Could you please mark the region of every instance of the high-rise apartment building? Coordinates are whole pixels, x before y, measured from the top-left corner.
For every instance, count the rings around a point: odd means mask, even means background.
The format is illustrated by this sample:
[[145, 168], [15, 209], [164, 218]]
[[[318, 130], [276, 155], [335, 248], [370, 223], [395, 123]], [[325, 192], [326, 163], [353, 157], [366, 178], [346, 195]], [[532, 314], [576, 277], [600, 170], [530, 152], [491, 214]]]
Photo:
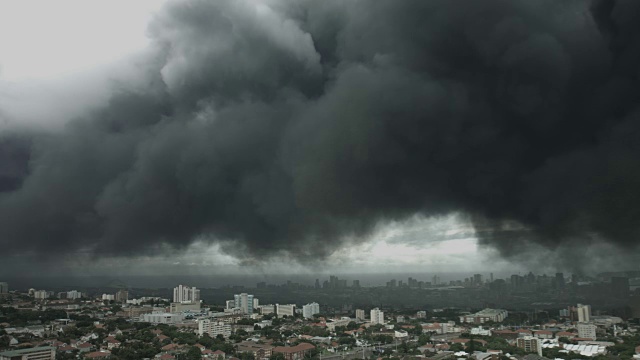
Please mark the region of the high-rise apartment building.
[[384, 312], [382, 311], [378, 308], [375, 308], [370, 311], [370, 314], [371, 324], [384, 324]]
[[517, 338], [517, 347], [522, 349], [526, 352], [536, 353], [540, 356], [542, 356], [542, 348], [541, 339], [531, 336], [524, 336], [526, 337]]
[[74, 290], [72, 290], [67, 292], [66, 293], [66, 298], [69, 299], [79, 299], [82, 297], [82, 293], [78, 291]]
[[576, 310], [578, 317], [578, 322], [582, 323], [586, 323], [590, 321], [591, 315], [591, 306], [589, 305], [578, 304], [576, 308]]
[[362, 309], [356, 309], [355, 313], [355, 317], [357, 320], [364, 321], [365, 319], [365, 311]]
[[6, 282], [0, 282], [0, 295], [5, 294], [7, 294], [9, 290], [8, 283]]
[[173, 302], [200, 302], [200, 290], [195, 287], [191, 287], [183, 285], [179, 285], [178, 287], [174, 288]]
[[249, 294], [246, 293], [234, 294], [234, 307], [240, 309], [241, 313], [246, 314], [252, 314], [254, 307], [254, 295]]
[[307, 304], [303, 306], [303, 317], [308, 319], [313, 318], [314, 313], [315, 314], [319, 314], [320, 313], [319, 304], [314, 302], [314, 303]]

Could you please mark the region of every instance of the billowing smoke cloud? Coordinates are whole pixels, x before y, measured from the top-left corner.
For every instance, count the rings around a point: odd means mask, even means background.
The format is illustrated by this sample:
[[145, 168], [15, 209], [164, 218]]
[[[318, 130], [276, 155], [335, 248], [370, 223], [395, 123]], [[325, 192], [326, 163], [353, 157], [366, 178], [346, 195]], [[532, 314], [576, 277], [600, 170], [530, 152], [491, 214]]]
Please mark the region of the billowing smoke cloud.
[[160, 243], [182, 248], [197, 238], [223, 242], [228, 250], [249, 258], [288, 253], [302, 261], [328, 255], [346, 241], [363, 240], [377, 223], [420, 215], [466, 214], [473, 221], [483, 244], [494, 246], [507, 256], [519, 251], [523, 243], [534, 242], [546, 246], [597, 239], [630, 248], [636, 245], [640, 230], [640, 1], [483, 1], [462, 3], [447, 1], [262, 1], [170, 2], [149, 27], [155, 50], [141, 69], [148, 85], [118, 89], [107, 106], [54, 132], [21, 131], [4, 135], [0, 144], [0, 243], [4, 253], [61, 253], [74, 248], [107, 255], [127, 255], [156, 249]]

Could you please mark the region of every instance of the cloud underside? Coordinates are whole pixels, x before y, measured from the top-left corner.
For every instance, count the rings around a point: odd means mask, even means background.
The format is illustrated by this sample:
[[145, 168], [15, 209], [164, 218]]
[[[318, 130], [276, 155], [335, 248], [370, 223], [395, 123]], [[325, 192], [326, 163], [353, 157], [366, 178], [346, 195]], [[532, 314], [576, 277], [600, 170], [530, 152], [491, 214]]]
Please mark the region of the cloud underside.
[[[6, 254], [34, 253], [47, 256], [78, 250], [103, 256], [128, 256], [170, 248], [185, 249], [195, 240], [219, 243], [222, 250], [248, 262], [283, 254], [304, 263], [326, 258], [345, 245], [354, 246], [369, 240], [379, 224], [460, 213], [481, 245], [498, 250], [502, 256], [513, 257], [528, 247], [554, 249], [578, 243], [606, 243], [622, 249], [635, 249], [639, 233], [640, 167], [640, 119], [638, 111], [640, 92], [640, 3], [633, 1], [485, 1], [460, 4], [444, 1], [302, 1], [298, 2], [208, 1], [169, 2], [148, 27], [153, 46], [139, 68], [142, 84], [116, 86], [108, 104], [53, 131], [21, 127], [0, 133], [0, 246]], [[428, 242], [428, 236], [407, 236], [405, 243]]]

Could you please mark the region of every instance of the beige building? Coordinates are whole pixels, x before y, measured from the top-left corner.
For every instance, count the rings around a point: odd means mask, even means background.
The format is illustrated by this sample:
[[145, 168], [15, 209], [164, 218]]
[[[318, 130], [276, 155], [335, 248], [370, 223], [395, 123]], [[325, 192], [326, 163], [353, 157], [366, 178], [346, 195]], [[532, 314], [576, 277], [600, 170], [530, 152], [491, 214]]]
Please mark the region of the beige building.
[[526, 352], [535, 353], [539, 355], [537, 356], [542, 356], [542, 340], [532, 336], [522, 337], [517, 339], [517, 347], [522, 349]]
[[170, 306], [170, 313], [180, 313], [188, 311], [195, 312], [200, 312], [201, 308], [201, 303], [199, 302], [185, 302], [183, 303], [171, 303]]
[[214, 338], [220, 335], [226, 338], [231, 337], [231, 324], [220, 321], [213, 321], [210, 319], [202, 319], [198, 321], [198, 335], [203, 336], [206, 332], [210, 337]]
[[54, 360], [56, 355], [55, 348], [53, 347], [38, 347], [34, 348], [24, 349], [0, 352], [0, 360]]

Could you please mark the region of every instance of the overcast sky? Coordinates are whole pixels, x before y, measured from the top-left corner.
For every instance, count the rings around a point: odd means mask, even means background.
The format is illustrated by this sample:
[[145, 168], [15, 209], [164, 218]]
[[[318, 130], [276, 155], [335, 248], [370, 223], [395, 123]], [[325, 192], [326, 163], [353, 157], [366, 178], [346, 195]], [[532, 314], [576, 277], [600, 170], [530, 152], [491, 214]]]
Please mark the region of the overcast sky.
[[240, 268], [247, 272], [384, 271], [499, 271], [610, 269], [630, 259], [640, 230], [636, 222], [639, 172], [637, 130], [640, 126], [637, 94], [638, 32], [632, 25], [640, 7], [624, 1], [607, 8], [582, 1], [484, 2], [458, 8], [445, 1], [368, 3], [259, 1], [59, 1], [24, 1], [0, 2], [0, 192], [0, 245], [16, 265], [29, 256], [68, 272], [121, 270], [130, 273], [224, 271]]

